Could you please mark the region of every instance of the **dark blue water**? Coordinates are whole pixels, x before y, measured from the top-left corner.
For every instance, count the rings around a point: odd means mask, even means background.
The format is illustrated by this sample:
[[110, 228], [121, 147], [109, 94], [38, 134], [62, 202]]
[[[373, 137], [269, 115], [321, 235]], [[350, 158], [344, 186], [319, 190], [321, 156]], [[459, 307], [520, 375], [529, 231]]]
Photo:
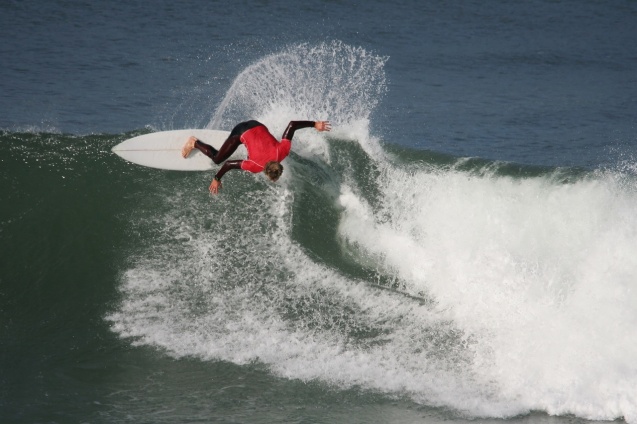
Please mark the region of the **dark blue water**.
[[[0, 422], [437, 422], [441, 421], [582, 422], [589, 420], [637, 420], [637, 349], [633, 339], [637, 316], [637, 239], [635, 163], [637, 140], [637, 3], [629, 1], [349, 2], [319, 0], [302, 2], [1, 1], [0, 5]], [[290, 119], [330, 119], [335, 127], [329, 138], [304, 131], [286, 164], [286, 175], [277, 186], [243, 174], [226, 177], [222, 196], [212, 199], [206, 193], [211, 174], [162, 172], [128, 164], [109, 152], [111, 147], [138, 132], [185, 128], [230, 128], [234, 122], [255, 117], [280, 133]]]
[[32, 128], [84, 134], [94, 132], [117, 133], [150, 125], [159, 128], [204, 125], [235, 76], [252, 62], [289, 44], [338, 40], [387, 58], [387, 93], [373, 115], [373, 126], [379, 134], [395, 143], [466, 156], [477, 156], [536, 164], [593, 166], [615, 160], [615, 152], [635, 144], [636, 77], [636, 13], [634, 3], [572, 2], [402, 2], [396, 5], [373, 1], [358, 5], [339, 2], [315, 1], [296, 4], [259, 2], [190, 2], [184, 5], [160, 2], [150, 7], [141, 1], [115, 3], [26, 1], [2, 3], [2, 41], [2, 114], [0, 126], [10, 129]]

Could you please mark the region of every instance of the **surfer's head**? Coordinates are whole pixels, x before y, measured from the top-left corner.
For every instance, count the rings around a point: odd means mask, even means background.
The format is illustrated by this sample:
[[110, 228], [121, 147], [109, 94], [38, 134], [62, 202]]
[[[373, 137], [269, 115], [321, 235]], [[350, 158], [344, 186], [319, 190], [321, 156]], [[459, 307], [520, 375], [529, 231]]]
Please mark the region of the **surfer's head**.
[[278, 162], [274, 161], [270, 161], [265, 164], [264, 172], [269, 179], [273, 182], [276, 182], [282, 174], [284, 167]]

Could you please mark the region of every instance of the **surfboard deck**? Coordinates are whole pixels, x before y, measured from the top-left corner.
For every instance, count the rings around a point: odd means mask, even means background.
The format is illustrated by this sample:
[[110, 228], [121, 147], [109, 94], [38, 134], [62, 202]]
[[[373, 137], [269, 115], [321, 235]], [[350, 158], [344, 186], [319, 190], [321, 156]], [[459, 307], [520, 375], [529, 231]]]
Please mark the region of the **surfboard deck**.
[[113, 147], [112, 151], [127, 161], [144, 166], [168, 170], [193, 171], [200, 171], [209, 170], [216, 166], [212, 160], [196, 149], [192, 151], [188, 158], [184, 159], [181, 155], [181, 151], [185, 143], [190, 136], [194, 136], [218, 150], [229, 135], [229, 131], [198, 129], [183, 129], [150, 133], [131, 138]]

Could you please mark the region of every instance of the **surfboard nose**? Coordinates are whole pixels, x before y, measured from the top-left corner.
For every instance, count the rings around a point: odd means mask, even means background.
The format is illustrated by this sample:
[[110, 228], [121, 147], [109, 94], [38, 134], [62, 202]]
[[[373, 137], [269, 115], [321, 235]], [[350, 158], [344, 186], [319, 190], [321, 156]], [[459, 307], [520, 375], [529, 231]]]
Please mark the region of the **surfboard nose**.
[[126, 140], [113, 147], [111, 151], [129, 162], [144, 166], [167, 170], [196, 171], [210, 170], [215, 166], [211, 159], [202, 154], [197, 155], [191, 154], [186, 160], [182, 156], [182, 148], [189, 137], [194, 136], [212, 146], [218, 150], [229, 135], [229, 131], [196, 129], [184, 129], [158, 132], [140, 135]]

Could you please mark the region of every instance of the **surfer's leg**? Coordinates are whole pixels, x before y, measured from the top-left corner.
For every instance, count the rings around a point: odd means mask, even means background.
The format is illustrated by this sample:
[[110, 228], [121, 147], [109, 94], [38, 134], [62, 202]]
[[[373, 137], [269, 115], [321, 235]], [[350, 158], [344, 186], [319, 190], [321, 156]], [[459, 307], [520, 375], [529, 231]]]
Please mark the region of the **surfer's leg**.
[[[200, 141], [195, 142], [194, 146], [212, 159], [216, 164], [220, 164], [229, 158], [237, 149], [241, 144], [241, 136], [246, 131], [262, 124], [254, 120], [244, 122], [240, 123], [234, 127], [229, 136], [218, 151], [210, 146], [205, 144]], [[206, 152], [208, 151], [213, 151], [212, 155]], [[207, 149], [205, 151], [201, 149]]]
[[187, 158], [193, 149], [196, 148], [209, 157], [218, 165], [230, 157], [241, 144], [240, 136], [246, 131], [257, 126], [264, 125], [254, 120], [250, 120], [236, 125], [222, 146], [218, 151], [211, 146], [202, 142], [193, 136], [188, 139], [182, 149], [182, 157]]
[[[239, 135], [231, 135], [226, 140], [218, 151], [210, 146], [207, 145], [198, 140], [194, 146], [203, 152], [213, 160], [216, 164], [220, 164], [230, 157], [237, 149], [242, 143]], [[213, 156], [207, 153], [201, 148], [208, 148], [214, 152]]]
[[237, 135], [237, 136], [241, 136], [244, 132], [257, 126], [259, 126], [264, 125], [259, 122], [255, 120], [250, 120], [248, 121], [242, 122], [236, 125], [233, 129], [230, 134], [230, 137]]
[[193, 149], [197, 149], [210, 158], [217, 164], [220, 164], [233, 154], [241, 143], [240, 141], [240, 137], [236, 136], [229, 137], [224, 143], [220, 149], [218, 150], [211, 146], [199, 140], [192, 135], [187, 141], [182, 150], [182, 156], [186, 159]]
[[191, 137], [189, 140], [190, 143], [193, 138], [195, 140], [193, 141], [192, 142], [193, 148], [197, 148], [199, 150], [207, 156], [214, 160], [215, 155], [219, 152], [216, 149], [209, 145], [201, 141], [194, 137]]

